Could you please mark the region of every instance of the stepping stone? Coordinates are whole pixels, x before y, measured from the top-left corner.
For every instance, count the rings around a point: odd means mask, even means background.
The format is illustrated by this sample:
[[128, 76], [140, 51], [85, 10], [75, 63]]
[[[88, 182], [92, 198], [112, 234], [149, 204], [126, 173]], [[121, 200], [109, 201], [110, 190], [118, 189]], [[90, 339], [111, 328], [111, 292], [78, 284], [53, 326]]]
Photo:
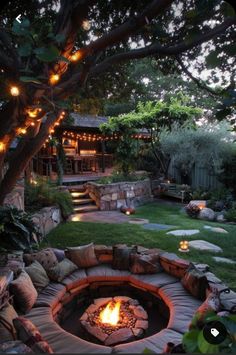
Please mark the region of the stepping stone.
[[211, 227], [213, 228], [209, 229], [210, 231], [218, 233], [227, 234], [228, 234], [228, 230], [227, 232], [225, 229], [218, 227]]
[[166, 230], [171, 228], [175, 228], [175, 226], [171, 225], [160, 224], [152, 223], [146, 223], [148, 224], [144, 224], [143, 227], [144, 229], [149, 230]]
[[137, 224], [141, 225], [144, 224], [148, 224], [149, 222], [149, 220], [148, 219], [136, 218], [130, 218], [129, 221], [130, 224]]
[[176, 231], [172, 231], [165, 233], [169, 235], [180, 236], [188, 236], [196, 234], [200, 232], [199, 230], [174, 230]]
[[219, 252], [223, 252], [222, 248], [216, 245], [203, 240], [194, 240], [189, 242], [189, 246], [195, 249], [205, 251]]
[[226, 258], [222, 257], [216, 257], [214, 256], [213, 258], [216, 262], [232, 264], [236, 264], [236, 261]]

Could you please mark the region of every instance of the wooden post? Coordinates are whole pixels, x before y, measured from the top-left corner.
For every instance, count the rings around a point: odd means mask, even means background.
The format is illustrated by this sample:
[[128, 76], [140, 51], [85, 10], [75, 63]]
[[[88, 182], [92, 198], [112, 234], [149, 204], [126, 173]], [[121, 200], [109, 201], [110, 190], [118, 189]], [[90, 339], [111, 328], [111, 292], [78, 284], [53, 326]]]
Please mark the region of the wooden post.
[[105, 144], [104, 140], [101, 140], [102, 155], [102, 172], [105, 172], [105, 157], [104, 155], [105, 151]]

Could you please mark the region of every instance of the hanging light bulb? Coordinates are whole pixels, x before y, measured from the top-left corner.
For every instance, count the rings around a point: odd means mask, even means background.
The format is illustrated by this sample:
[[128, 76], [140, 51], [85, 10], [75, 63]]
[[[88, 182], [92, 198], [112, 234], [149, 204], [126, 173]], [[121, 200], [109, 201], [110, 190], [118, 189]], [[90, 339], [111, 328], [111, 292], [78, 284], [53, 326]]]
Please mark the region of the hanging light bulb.
[[20, 91], [18, 87], [17, 86], [13, 86], [10, 88], [10, 92], [12, 96], [16, 96], [15, 97], [20, 95]]
[[49, 81], [50, 79], [50, 84], [53, 85], [54, 85], [58, 82], [60, 78], [59, 74], [53, 74], [51, 75]]

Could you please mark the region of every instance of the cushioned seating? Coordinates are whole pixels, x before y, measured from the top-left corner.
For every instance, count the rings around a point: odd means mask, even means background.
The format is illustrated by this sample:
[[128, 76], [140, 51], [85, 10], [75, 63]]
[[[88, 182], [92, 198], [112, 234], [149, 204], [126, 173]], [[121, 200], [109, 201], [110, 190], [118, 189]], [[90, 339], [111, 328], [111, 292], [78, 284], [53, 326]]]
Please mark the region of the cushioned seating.
[[66, 288], [68, 291], [80, 285], [88, 283], [87, 282], [87, 275], [84, 269], [80, 269], [75, 271], [74, 272], [62, 280], [61, 283], [66, 286]]
[[168, 306], [170, 310], [170, 315], [169, 322], [167, 327], [177, 331], [181, 333], [185, 333], [188, 329], [189, 324], [194, 314], [198, 308], [202, 303], [201, 301], [191, 296], [189, 292], [185, 290], [180, 282], [177, 282], [161, 287], [158, 292], [161, 297]]
[[143, 353], [144, 349], [146, 348], [150, 350], [152, 352], [160, 354], [161, 352], [162, 354], [165, 349], [166, 345], [168, 342], [172, 342], [176, 344], [181, 343], [182, 338], [182, 334], [170, 329], [163, 329], [163, 330], [149, 337], [130, 343], [123, 344], [115, 346], [113, 349], [113, 353], [129, 353], [127, 354], [136, 353]]
[[64, 285], [57, 283], [55, 283], [51, 282], [46, 288], [41, 291], [34, 305], [34, 307], [42, 307], [47, 306], [53, 308], [55, 307], [62, 298], [66, 292], [66, 288]]
[[147, 274], [143, 275], [133, 274], [130, 275], [130, 282], [136, 286], [138, 286], [146, 288], [149, 290], [154, 292], [158, 290], [162, 286], [174, 283], [179, 282], [179, 279], [166, 273], [162, 272], [155, 274]]
[[26, 318], [30, 319], [38, 328], [42, 335], [49, 344], [55, 353], [100, 353], [104, 354], [107, 353], [111, 353], [112, 349], [109, 347], [99, 345], [88, 342], [65, 331], [54, 321], [52, 315], [50, 307], [40, 307], [38, 308], [33, 308], [26, 316]]
[[129, 281], [130, 272], [125, 270], [126, 271], [114, 269], [109, 265], [102, 264], [97, 266], [91, 267], [86, 270], [87, 274], [87, 278], [88, 282], [105, 281]]

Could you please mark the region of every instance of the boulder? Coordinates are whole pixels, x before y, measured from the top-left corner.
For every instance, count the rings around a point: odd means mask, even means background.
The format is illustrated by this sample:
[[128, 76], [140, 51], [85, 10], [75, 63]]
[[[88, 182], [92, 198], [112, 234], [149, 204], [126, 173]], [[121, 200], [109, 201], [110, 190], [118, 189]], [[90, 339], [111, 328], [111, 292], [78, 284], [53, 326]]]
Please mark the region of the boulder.
[[199, 214], [198, 218], [199, 216], [199, 219], [208, 220], [212, 220], [210, 221], [214, 220], [215, 216], [215, 212], [212, 209], [208, 208], [204, 208], [200, 210]]

